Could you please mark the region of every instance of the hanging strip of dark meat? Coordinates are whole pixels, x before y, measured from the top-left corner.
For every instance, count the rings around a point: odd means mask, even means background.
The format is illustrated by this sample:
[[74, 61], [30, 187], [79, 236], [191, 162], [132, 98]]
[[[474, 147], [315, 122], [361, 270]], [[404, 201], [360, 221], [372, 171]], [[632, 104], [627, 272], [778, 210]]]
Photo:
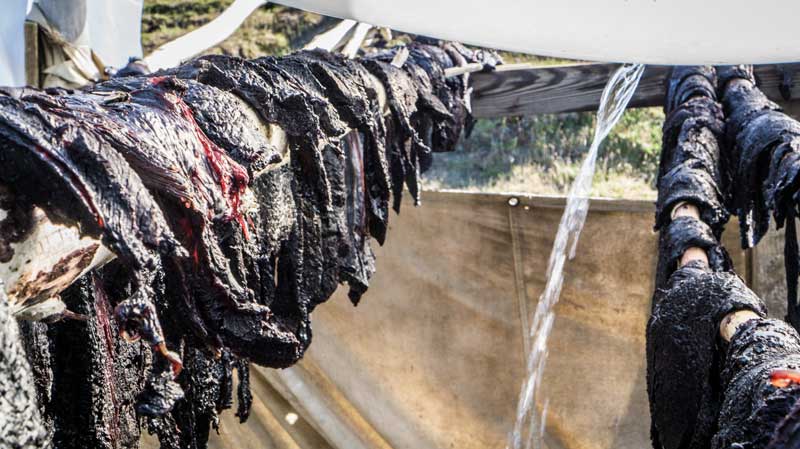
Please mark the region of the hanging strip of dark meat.
[[53, 376], [49, 401], [43, 405], [54, 426], [53, 443], [55, 447], [68, 449], [89, 447], [112, 449], [138, 447], [139, 431], [136, 400], [144, 385], [139, 374], [148, 370], [148, 360], [146, 346], [123, 341], [119, 334], [119, 327], [113, 320], [113, 310], [100, 279], [90, 273], [74, 284], [62, 295], [70, 309], [84, 316], [84, 320], [65, 320], [50, 325], [48, 331], [49, 347]]
[[800, 123], [785, 114], [757, 88], [751, 66], [720, 67], [720, 95], [727, 114], [726, 135], [733, 148], [731, 166], [736, 182], [732, 183], [732, 207], [740, 218], [742, 244], [744, 248], [754, 247], [768, 230], [771, 211], [778, 229], [786, 225], [785, 259], [788, 311], [787, 320], [800, 330], [800, 307], [797, 296], [797, 287], [800, 264], [796, 238], [797, 195], [800, 185]]
[[[657, 449], [700, 448], [727, 449], [737, 447], [796, 448], [800, 387], [800, 338], [794, 328], [780, 321], [765, 319], [766, 311], [763, 303], [732, 270], [731, 263], [719, 242], [724, 217], [725, 185], [739, 175], [726, 170], [732, 153], [721, 137], [719, 106], [715, 100], [715, 70], [709, 67], [682, 67], [674, 70], [670, 81], [659, 182], [659, 210], [656, 228], [661, 230], [658, 276], [652, 315], [648, 323], [647, 337], [648, 392], [650, 400], [653, 446]], [[700, 220], [689, 217], [672, 218], [672, 208], [664, 199], [676, 197], [671, 188], [681, 192], [682, 200], [698, 208]], [[728, 344], [720, 335], [723, 319], [747, 310], [750, 316], [735, 330]], [[678, 261], [688, 248], [701, 248], [708, 255], [708, 264], [697, 259], [678, 268]], [[666, 179], [682, 172], [682, 181], [678, 183]]]
[[[676, 67], [671, 74], [665, 110], [666, 117], [663, 129], [663, 143], [659, 172], [656, 229], [660, 231], [658, 264], [652, 314], [647, 326], [647, 378], [651, 417], [651, 438], [655, 449], [706, 449], [715, 431], [721, 396], [716, 386], [719, 367], [717, 344], [718, 324], [726, 314], [741, 309], [750, 309], [764, 315], [763, 305], [732, 270], [730, 259], [718, 242], [728, 217], [720, 184], [722, 177], [722, 110], [715, 97], [716, 76], [712, 67]], [[690, 247], [703, 248], [709, 255], [709, 266], [697, 261], [679, 268], [679, 258]], [[696, 207], [700, 218], [682, 217], [673, 220], [673, 211], [682, 201]]]
[[791, 433], [790, 428], [800, 425], [800, 418], [795, 411], [800, 399], [800, 384], [790, 380], [800, 376], [796, 370], [800, 367], [800, 337], [793, 327], [781, 320], [751, 320], [741, 326], [732, 339], [727, 349], [724, 367], [721, 374], [721, 384], [724, 396], [719, 417], [719, 429], [712, 442], [712, 449], [724, 449], [734, 447], [757, 447], [777, 449], [797, 448], [796, 442], [784, 440], [781, 434]]
[[[376, 268], [370, 240], [385, 243], [391, 202], [398, 211], [404, 183], [419, 204], [419, 176], [430, 164], [433, 151], [451, 151], [470, 122], [466, 77], [444, 79], [444, 68], [476, 62], [498, 63], [495, 55], [436, 40], [410, 44], [411, 55], [401, 68], [390, 65], [399, 49], [389, 49], [355, 61], [318, 51], [248, 61], [228, 56], [207, 56], [156, 74], [121, 77], [79, 90], [0, 89], [0, 179], [17, 201], [42, 208], [52, 220], [79, 226], [83, 233], [99, 237], [119, 258], [94, 274], [96, 285], [85, 279], [64, 298], [90, 320], [53, 323], [48, 334], [63, 332], [58, 344], [88, 344], [99, 349], [85, 352], [80, 371], [64, 371], [63, 351], [49, 354], [41, 344], [30, 344], [32, 356], [39, 354], [43, 398], [51, 386], [63, 385], [94, 372], [120, 375], [102, 367], [112, 354], [120, 361], [118, 333], [134, 341], [141, 338], [157, 351], [149, 363], [134, 368], [138, 384], [119, 383], [123, 391], [108, 391], [88, 385], [70, 398], [63, 389], [47, 400], [46, 418], [93, 441], [103, 440], [78, 421], [113, 419], [114, 441], [127, 441], [137, 435], [120, 416], [108, 418], [101, 410], [81, 416], [66, 416], [70, 404], [90, 400], [109, 405], [122, 398], [159, 438], [165, 448], [203, 448], [221, 410], [233, 407], [232, 369], [239, 371], [238, 415], [246, 420], [251, 400], [247, 386], [249, 362], [269, 367], [288, 367], [300, 359], [312, 340], [310, 312], [331, 296], [340, 283], [348, 283], [352, 302], [360, 301]], [[98, 298], [117, 313], [117, 325], [95, 324]], [[288, 154], [270, 142], [269, 127], [279, 127], [288, 142]], [[98, 337], [112, 329], [114, 352]], [[388, 117], [379, 99], [386, 93]], [[54, 433], [61, 441], [70, 437], [61, 430]]]
[[[689, 235], [681, 237], [681, 228], [669, 226], [675, 206], [684, 201], [698, 207], [701, 221], [693, 234], [704, 240], [714, 239], [718, 241], [729, 218], [722, 189], [724, 170], [721, 154], [723, 146], [723, 117], [721, 105], [716, 101], [715, 90], [716, 79], [713, 69], [698, 67], [676, 67], [670, 78], [663, 130], [662, 150], [659, 168], [658, 195], [656, 206], [655, 229], [661, 231], [659, 259], [656, 281], [656, 288], [663, 287], [677, 266], [671, 246], [681, 238], [688, 239]], [[721, 265], [718, 270], [731, 269], [729, 265]], [[697, 244], [697, 246], [709, 249], [709, 244]], [[700, 228], [709, 228], [705, 232]]]
[[0, 292], [0, 434], [0, 447], [27, 449], [36, 449], [49, 447], [49, 438], [47, 426], [42, 418], [41, 411], [37, 404], [37, 393], [34, 387], [34, 373], [27, 358], [17, 321], [11, 314], [4, 292]]

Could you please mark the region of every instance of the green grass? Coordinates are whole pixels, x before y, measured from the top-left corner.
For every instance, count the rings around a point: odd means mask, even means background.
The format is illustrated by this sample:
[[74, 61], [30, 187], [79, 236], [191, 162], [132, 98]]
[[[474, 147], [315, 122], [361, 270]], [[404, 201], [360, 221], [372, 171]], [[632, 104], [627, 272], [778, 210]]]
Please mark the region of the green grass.
[[[566, 192], [591, 141], [594, 124], [594, 113], [573, 113], [484, 120], [479, 120], [470, 139], [464, 139], [455, 153], [437, 154], [432, 169], [424, 175], [424, 186], [429, 189], [455, 189], [490, 192], [517, 192], [547, 194], [562, 194]], [[660, 128], [664, 114], [657, 108], [628, 110], [600, 150], [593, 194], [606, 197], [651, 199], [655, 197], [654, 182], [660, 148]], [[233, 55], [247, 58], [286, 54], [299, 47], [332, 21], [321, 16], [277, 5], [268, 5], [258, 9], [231, 37], [204, 53]], [[143, 47], [146, 54], [163, 44], [210, 21], [231, 4], [233, 0], [145, 0], [143, 20]], [[512, 53], [501, 52], [507, 63], [525, 62], [540, 65], [563, 64], [565, 60]], [[395, 32], [394, 42], [408, 42], [409, 36]]]
[[[561, 194], [566, 193], [591, 142], [595, 121], [594, 113], [578, 113], [505, 118], [479, 121], [470, 139], [463, 140], [454, 153], [436, 155], [432, 169], [425, 175], [426, 187], [440, 189], [457, 189], [473, 191], [502, 192], [510, 191], [549, 194]], [[663, 117], [662, 110], [655, 108], [628, 110], [602, 146], [600, 150], [593, 194], [597, 196], [646, 199], [655, 197], [654, 183], [660, 149], [660, 127]]]

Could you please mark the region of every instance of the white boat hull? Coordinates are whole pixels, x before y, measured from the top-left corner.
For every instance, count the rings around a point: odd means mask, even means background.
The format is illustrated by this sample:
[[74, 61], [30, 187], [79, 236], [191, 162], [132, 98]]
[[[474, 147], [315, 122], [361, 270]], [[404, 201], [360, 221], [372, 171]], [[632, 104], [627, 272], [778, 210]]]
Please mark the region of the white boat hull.
[[651, 64], [711, 64], [774, 63], [800, 61], [800, 31], [798, 27], [800, 3], [795, 0], [768, 0], [761, 2], [738, 0], [411, 0], [396, 1], [356, 0], [278, 0], [279, 3], [331, 16], [356, 20], [407, 32], [505, 50], [564, 58], [610, 62], [637, 62]]

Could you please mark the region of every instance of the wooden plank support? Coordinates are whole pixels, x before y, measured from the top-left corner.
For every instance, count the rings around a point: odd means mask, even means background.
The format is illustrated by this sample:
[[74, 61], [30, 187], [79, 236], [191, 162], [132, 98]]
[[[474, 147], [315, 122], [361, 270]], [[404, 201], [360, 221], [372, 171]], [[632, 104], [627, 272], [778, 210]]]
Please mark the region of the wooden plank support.
[[[602, 91], [610, 77], [620, 64], [590, 63], [543, 67], [535, 67], [529, 64], [512, 64], [498, 66], [494, 72], [477, 72], [472, 74], [472, 85], [473, 89], [472, 106], [474, 115], [479, 118], [493, 118], [518, 115], [529, 115], [597, 110]], [[662, 106], [665, 98], [666, 81], [670, 70], [669, 66], [647, 66], [636, 92], [628, 107], [641, 107]], [[783, 71], [779, 65], [763, 65], [755, 67], [755, 73], [759, 86], [770, 99], [779, 102], [784, 101], [779, 89], [783, 79]], [[791, 88], [793, 102], [800, 102], [800, 81]]]
[[26, 83], [31, 86], [38, 87], [40, 84], [39, 59], [39, 41], [38, 37], [39, 31], [39, 26], [36, 22], [26, 21], [24, 27], [25, 51], [25, 69]]

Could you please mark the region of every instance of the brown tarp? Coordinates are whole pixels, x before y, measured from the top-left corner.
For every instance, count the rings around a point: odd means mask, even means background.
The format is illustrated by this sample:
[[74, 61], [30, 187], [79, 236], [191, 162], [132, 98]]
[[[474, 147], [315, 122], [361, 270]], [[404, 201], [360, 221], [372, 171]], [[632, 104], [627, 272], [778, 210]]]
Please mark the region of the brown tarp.
[[[289, 370], [253, 369], [255, 411], [246, 425], [240, 427], [231, 411], [222, 415], [220, 435], [212, 437], [212, 448], [459, 449], [504, 448], [511, 427], [524, 374], [525, 331], [545, 282], [545, 268], [564, 203], [563, 199], [518, 196], [518, 206], [509, 206], [510, 195], [425, 193], [421, 209], [407, 208], [393, 218], [386, 247], [376, 249], [379, 269], [361, 305], [354, 309], [347, 300], [344, 289], [313, 314], [314, 341], [304, 361]], [[651, 202], [593, 200], [575, 259], [569, 263], [550, 345], [540, 406], [549, 397], [545, 446], [551, 449], [641, 449], [649, 447], [649, 416], [645, 389], [644, 332], [649, 313], [656, 249]], [[737, 267], [746, 278], [748, 265], [734, 232], [727, 232], [725, 240]]]

